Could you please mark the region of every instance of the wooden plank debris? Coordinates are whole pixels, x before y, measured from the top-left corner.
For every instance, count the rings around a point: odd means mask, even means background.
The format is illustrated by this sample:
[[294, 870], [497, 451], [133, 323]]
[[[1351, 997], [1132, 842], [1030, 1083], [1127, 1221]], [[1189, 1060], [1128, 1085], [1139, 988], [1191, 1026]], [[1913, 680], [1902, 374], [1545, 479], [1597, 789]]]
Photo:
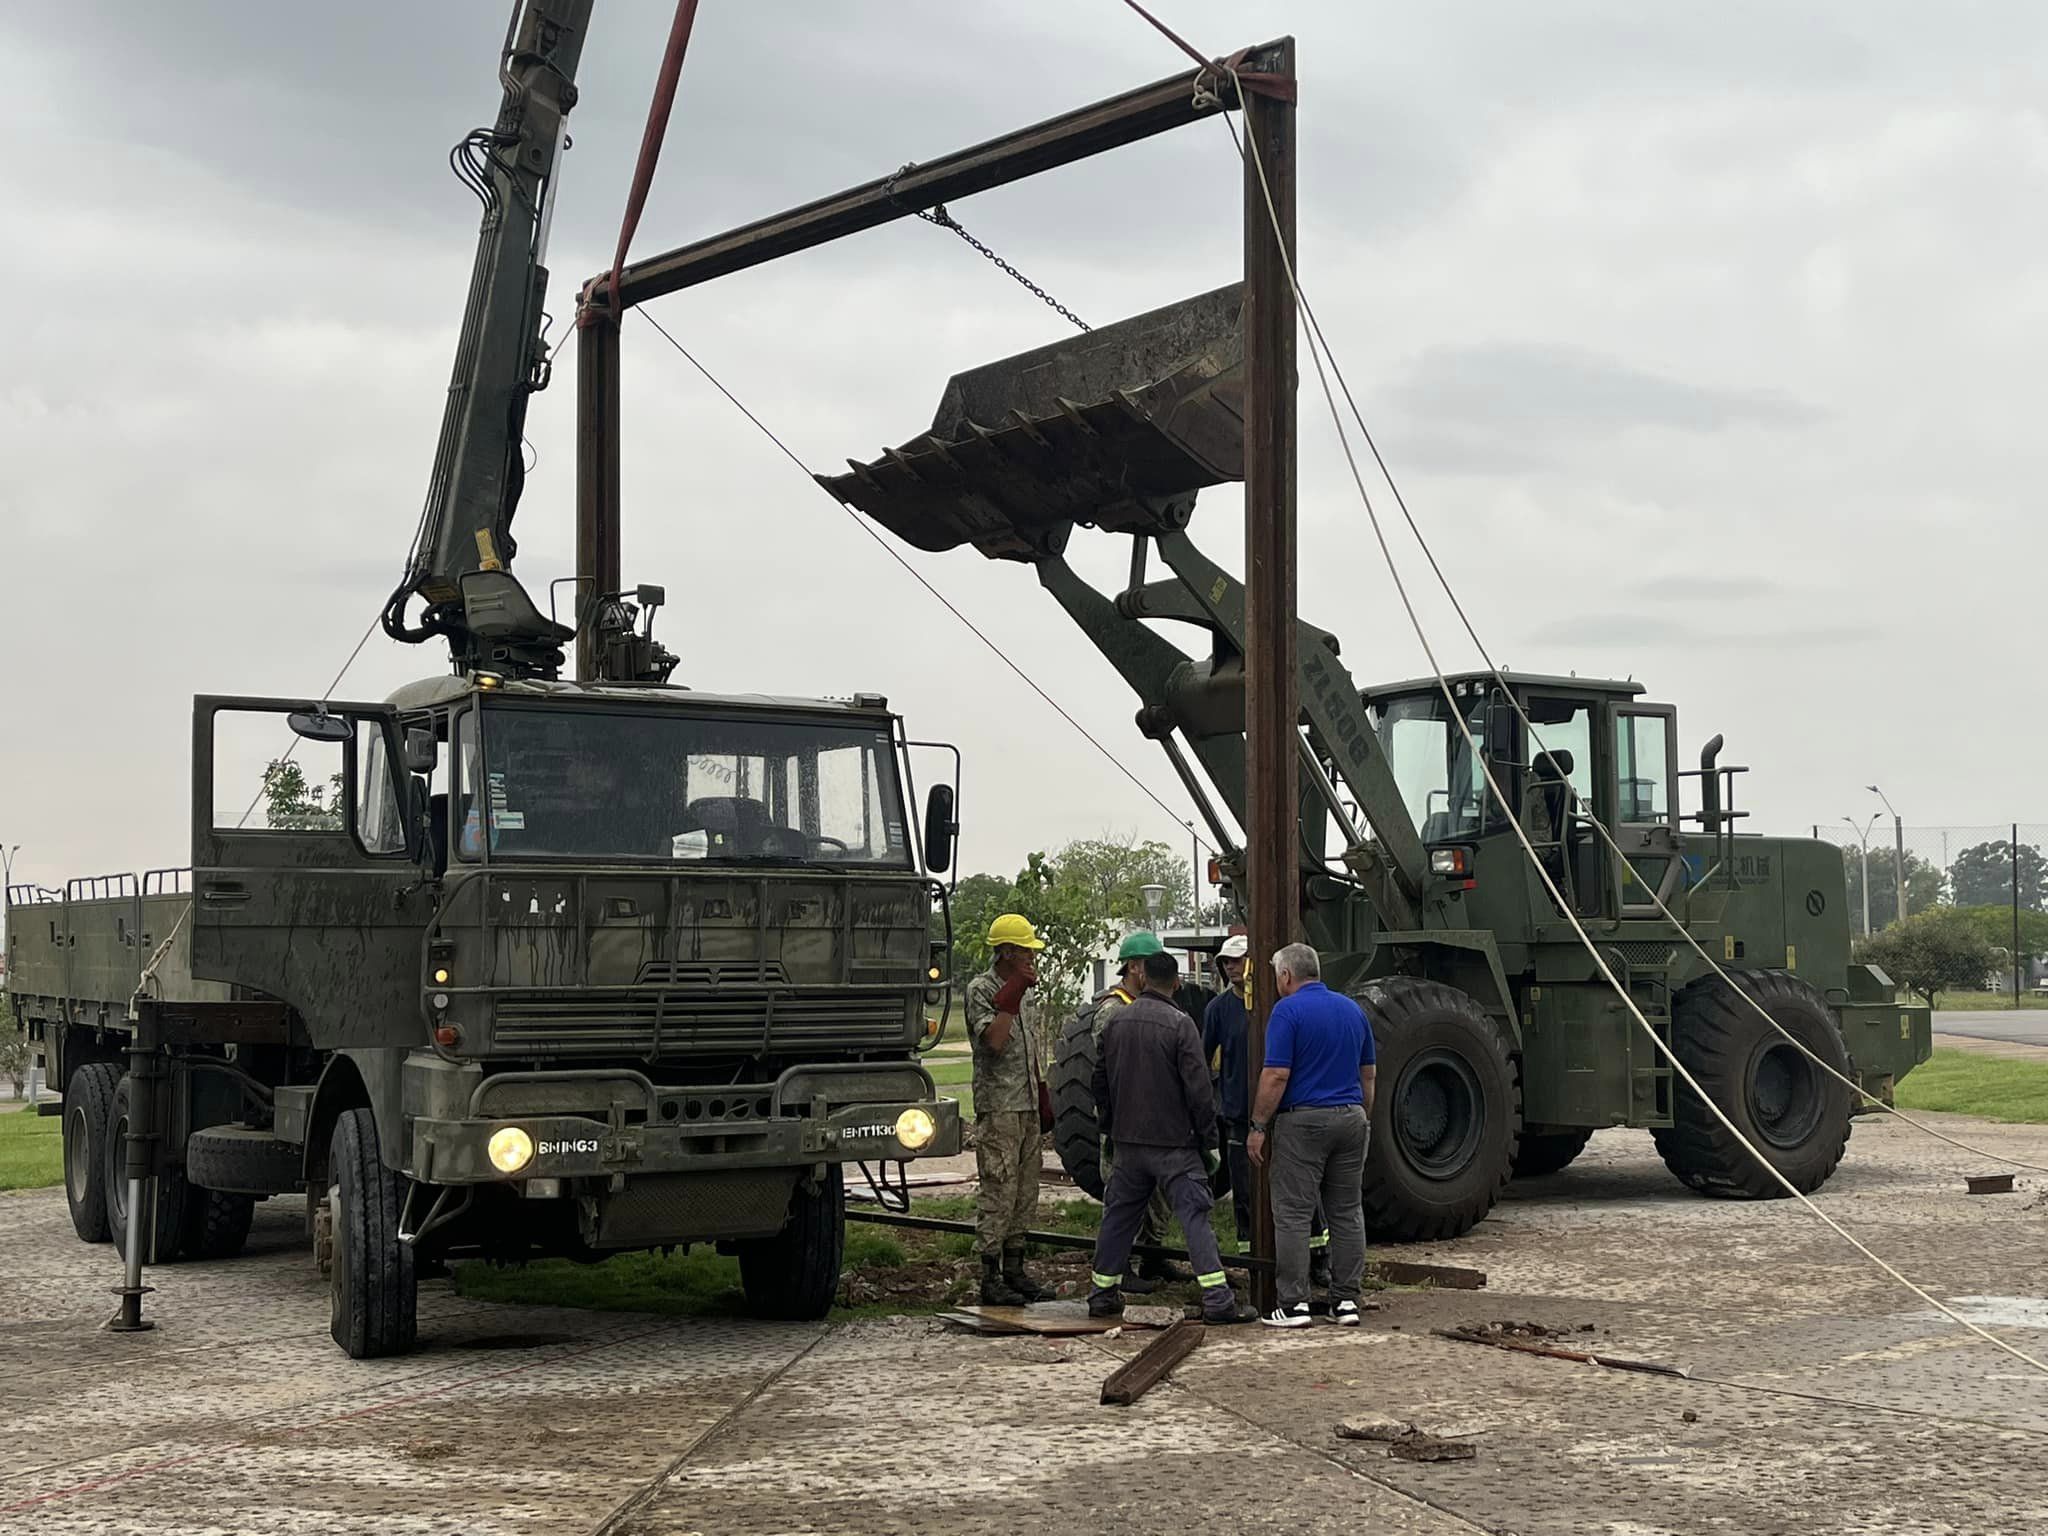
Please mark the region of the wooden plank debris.
[[1597, 1365], [1607, 1368], [1689, 1379], [1689, 1372], [1684, 1368], [1661, 1363], [1579, 1351], [1528, 1342], [1499, 1334], [1466, 1329], [1433, 1328], [1431, 1336], [1544, 1357]]
[[1204, 1323], [1182, 1318], [1150, 1342], [1132, 1359], [1120, 1367], [1104, 1381], [1100, 1401], [1105, 1405], [1128, 1406], [1163, 1379], [1204, 1340], [1206, 1329]]

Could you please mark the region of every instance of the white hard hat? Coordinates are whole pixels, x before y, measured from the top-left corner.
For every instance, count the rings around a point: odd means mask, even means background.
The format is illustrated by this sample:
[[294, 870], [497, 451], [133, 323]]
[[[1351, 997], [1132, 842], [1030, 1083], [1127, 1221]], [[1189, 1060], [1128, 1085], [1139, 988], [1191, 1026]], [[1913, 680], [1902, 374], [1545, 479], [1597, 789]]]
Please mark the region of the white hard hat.
[[1219, 958], [1245, 958], [1249, 951], [1249, 941], [1246, 935], [1239, 934], [1228, 936], [1218, 951]]

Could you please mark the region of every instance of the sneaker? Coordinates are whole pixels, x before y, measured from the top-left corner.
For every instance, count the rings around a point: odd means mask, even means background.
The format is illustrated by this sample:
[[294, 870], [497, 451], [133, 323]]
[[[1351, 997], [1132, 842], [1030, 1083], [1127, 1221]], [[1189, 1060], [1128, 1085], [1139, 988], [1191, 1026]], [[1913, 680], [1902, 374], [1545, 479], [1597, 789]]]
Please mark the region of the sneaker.
[[1264, 1325], [1279, 1328], [1300, 1328], [1310, 1326], [1313, 1320], [1307, 1302], [1300, 1302], [1291, 1307], [1278, 1307], [1258, 1320]]
[[1356, 1301], [1344, 1300], [1336, 1303], [1330, 1313], [1330, 1320], [1340, 1326], [1358, 1326], [1361, 1322], [1361, 1309]]

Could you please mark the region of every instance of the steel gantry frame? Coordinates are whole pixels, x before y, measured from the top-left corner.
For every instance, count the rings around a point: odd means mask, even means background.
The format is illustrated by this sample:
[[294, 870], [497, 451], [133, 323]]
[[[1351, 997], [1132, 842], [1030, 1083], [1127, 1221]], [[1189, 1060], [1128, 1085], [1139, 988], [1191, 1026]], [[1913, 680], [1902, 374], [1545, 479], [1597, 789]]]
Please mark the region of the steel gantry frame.
[[[619, 320], [633, 306], [1228, 112], [1243, 110], [1245, 137], [1243, 200], [1246, 663], [1247, 915], [1254, 961], [1247, 1088], [1255, 1094], [1273, 991], [1264, 959], [1301, 936], [1297, 765], [1300, 707], [1296, 662], [1296, 307], [1288, 267], [1295, 253], [1295, 43], [1291, 37], [1267, 43], [961, 150], [633, 263], [618, 272], [616, 309], [611, 308], [609, 269], [588, 284], [578, 321], [577, 566], [579, 591], [616, 592], [620, 578]], [[1271, 1216], [1262, 1169], [1255, 1200], [1253, 1295], [1262, 1312], [1273, 1305]], [[598, 649], [586, 615], [577, 639], [577, 676], [595, 678]]]

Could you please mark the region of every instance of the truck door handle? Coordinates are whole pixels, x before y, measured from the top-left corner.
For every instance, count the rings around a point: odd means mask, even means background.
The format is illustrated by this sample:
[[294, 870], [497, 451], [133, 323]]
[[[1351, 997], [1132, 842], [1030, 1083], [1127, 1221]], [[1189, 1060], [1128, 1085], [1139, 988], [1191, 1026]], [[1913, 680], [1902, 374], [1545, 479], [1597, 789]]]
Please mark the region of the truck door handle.
[[251, 891], [239, 885], [208, 885], [202, 887], [201, 896], [202, 903], [209, 906], [225, 906], [246, 903], [251, 899]]

